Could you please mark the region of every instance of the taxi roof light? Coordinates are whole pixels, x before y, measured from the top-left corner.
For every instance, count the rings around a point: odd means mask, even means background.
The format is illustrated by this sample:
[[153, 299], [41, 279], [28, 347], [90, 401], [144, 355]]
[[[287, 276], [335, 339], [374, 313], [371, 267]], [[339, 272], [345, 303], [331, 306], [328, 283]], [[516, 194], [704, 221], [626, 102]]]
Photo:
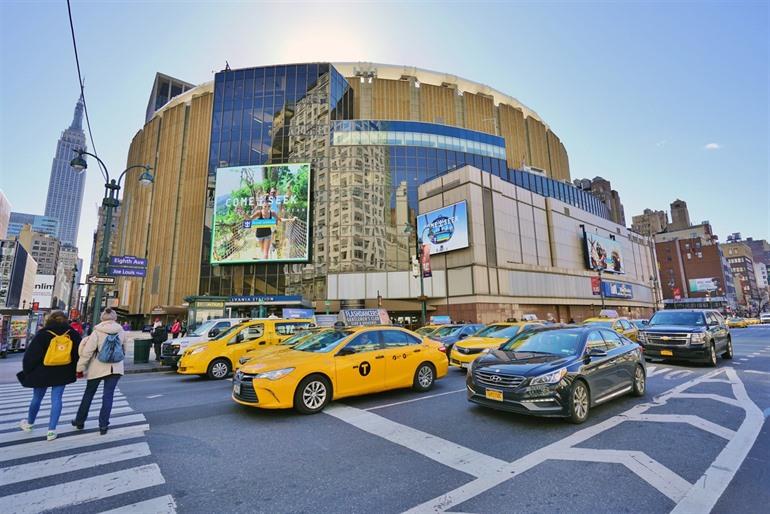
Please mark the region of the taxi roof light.
[[599, 314], [600, 314], [600, 317], [611, 318], [618, 318], [619, 316], [618, 312], [616, 310], [610, 309], [602, 309]]

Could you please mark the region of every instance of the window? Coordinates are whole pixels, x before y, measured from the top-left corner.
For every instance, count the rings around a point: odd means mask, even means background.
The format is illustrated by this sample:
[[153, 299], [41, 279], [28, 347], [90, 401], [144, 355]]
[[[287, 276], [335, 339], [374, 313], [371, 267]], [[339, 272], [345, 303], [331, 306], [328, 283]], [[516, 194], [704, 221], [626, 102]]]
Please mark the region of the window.
[[231, 340], [229, 344], [232, 344], [249, 341], [256, 339], [262, 336], [264, 332], [263, 325], [255, 325], [244, 328], [235, 339]]
[[351, 349], [356, 353], [361, 353], [381, 349], [381, 345], [378, 341], [378, 331], [369, 331], [358, 335], [349, 343], [344, 347]]
[[387, 348], [401, 347], [415, 344], [419, 344], [420, 341], [416, 338], [405, 332], [394, 330], [381, 330], [382, 341], [386, 349]]
[[608, 331], [602, 331], [602, 335], [606, 343], [608, 351], [612, 350], [624, 345], [625, 343], [621, 337], [616, 332]]
[[608, 349], [608, 346], [600, 332], [596, 331], [592, 331], [587, 337], [586, 342], [586, 351], [589, 352], [593, 349], [597, 349], [605, 351]]
[[275, 328], [276, 332], [280, 335], [289, 335], [294, 334], [297, 330], [301, 330], [309, 326], [309, 322], [302, 322], [300, 323], [276, 323]]

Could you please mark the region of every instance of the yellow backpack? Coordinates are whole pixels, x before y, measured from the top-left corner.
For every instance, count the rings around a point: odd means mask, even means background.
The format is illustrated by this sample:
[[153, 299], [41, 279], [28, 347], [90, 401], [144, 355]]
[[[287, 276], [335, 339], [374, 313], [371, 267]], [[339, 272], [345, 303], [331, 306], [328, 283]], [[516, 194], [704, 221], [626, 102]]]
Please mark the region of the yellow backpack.
[[60, 335], [51, 331], [47, 331], [53, 336], [50, 342], [44, 358], [43, 364], [46, 366], [60, 366], [70, 364], [72, 361], [71, 357], [73, 341], [68, 334], [68, 331]]

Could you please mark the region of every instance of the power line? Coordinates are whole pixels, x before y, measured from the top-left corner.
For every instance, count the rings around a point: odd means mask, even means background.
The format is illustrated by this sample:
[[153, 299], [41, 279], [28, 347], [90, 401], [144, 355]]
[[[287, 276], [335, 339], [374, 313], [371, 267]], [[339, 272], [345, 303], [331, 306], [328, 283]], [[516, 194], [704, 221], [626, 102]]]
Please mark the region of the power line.
[[[77, 70], [79, 86], [81, 93], [81, 97], [83, 104], [86, 123], [92, 150], [95, 155], [98, 155], [95, 145], [92, 133], [84, 91], [84, 81], [82, 77], [75, 35], [73, 20], [71, 10], [70, 0], [67, 0], [67, 6], [73, 47]], [[108, 174], [107, 170], [102, 165], [98, 158], [96, 159], [99, 166], [102, 170], [106, 178]]]

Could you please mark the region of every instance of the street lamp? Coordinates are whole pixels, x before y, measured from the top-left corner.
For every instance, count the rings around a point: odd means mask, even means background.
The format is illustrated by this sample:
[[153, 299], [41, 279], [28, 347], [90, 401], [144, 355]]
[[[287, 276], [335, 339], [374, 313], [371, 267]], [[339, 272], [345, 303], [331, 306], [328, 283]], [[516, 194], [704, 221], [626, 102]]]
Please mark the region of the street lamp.
[[425, 326], [427, 317], [426, 298], [424, 292], [424, 288], [423, 265], [421, 257], [421, 252], [420, 237], [417, 231], [417, 219], [415, 216], [415, 222], [414, 226], [407, 222], [405, 223], [404, 232], [407, 236], [413, 232], [415, 233], [416, 241], [416, 245], [415, 247], [416, 251], [415, 258], [417, 259], [418, 267], [418, 271], [420, 282], [421, 319], [421, 324]]
[[[108, 272], [108, 256], [111, 237], [113, 212], [119, 205], [118, 195], [121, 183], [127, 172], [133, 169], [141, 168], [145, 170], [139, 178], [139, 183], [143, 185], [153, 184], [153, 177], [150, 173], [151, 167], [147, 165], [134, 165], [127, 168], [120, 174], [117, 180], [110, 178], [107, 167], [99, 157], [82, 149], [75, 149], [77, 156], [71, 160], [70, 165], [78, 173], [84, 172], [88, 164], [83, 156], [87, 155], [95, 158], [101, 166], [100, 170], [105, 181], [105, 192], [102, 203], [105, 213], [105, 223], [103, 240], [99, 255], [97, 273], [102, 276]], [[94, 299], [94, 307], [92, 315], [93, 325], [97, 325], [100, 320], [100, 309], [104, 288], [104, 284], [97, 284]]]
[[597, 271], [599, 279], [599, 286], [602, 310], [606, 309], [605, 308], [605, 298], [603, 288], [602, 274], [603, 270], [601, 268], [597, 268]]
[[72, 299], [75, 288], [76, 277], [78, 270], [77, 264], [74, 264], [72, 270], [71, 288], [69, 297], [68, 306], [68, 311], [72, 312]]

